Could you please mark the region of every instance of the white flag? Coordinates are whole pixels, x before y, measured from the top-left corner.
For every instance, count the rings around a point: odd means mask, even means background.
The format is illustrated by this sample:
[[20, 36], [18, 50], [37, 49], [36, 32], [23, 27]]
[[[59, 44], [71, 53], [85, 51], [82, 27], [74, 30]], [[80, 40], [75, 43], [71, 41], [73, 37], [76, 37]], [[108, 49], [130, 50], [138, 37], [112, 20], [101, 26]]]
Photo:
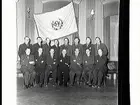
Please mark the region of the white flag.
[[57, 10], [50, 12], [49, 12], [42, 14], [34, 15], [35, 20], [37, 27], [40, 38], [41, 36], [44, 40], [47, 37], [51, 39], [51, 40], [60, 38], [71, 34], [77, 32], [77, 26], [75, 16], [73, 5], [74, 4], [70, 3], [68, 5]]

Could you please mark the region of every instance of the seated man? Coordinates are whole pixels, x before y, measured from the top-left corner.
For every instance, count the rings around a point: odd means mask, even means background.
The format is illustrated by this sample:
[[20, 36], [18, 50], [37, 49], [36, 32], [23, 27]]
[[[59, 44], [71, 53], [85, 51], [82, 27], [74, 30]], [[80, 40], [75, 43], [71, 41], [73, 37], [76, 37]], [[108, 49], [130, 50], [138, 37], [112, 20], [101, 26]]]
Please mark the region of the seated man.
[[47, 65], [45, 73], [45, 82], [46, 88], [48, 86], [49, 78], [50, 73], [52, 73], [53, 81], [53, 86], [57, 85], [56, 84], [57, 68], [58, 62], [57, 57], [54, 53], [54, 49], [52, 48], [51, 48], [48, 55], [47, 56], [46, 61]]
[[46, 61], [43, 53], [43, 49], [41, 48], [39, 48], [38, 51], [38, 53], [35, 59], [35, 64], [36, 78], [36, 83], [39, 84], [40, 87], [42, 87], [44, 83], [45, 71], [46, 62], [44, 61]]
[[81, 67], [82, 61], [82, 57], [79, 53], [79, 49], [77, 47], [75, 50], [75, 54], [71, 56], [71, 60], [70, 71], [70, 81], [72, 86], [74, 82], [74, 78], [76, 74], [76, 80], [78, 85], [80, 85], [80, 80], [82, 72], [82, 65]]
[[93, 56], [89, 53], [92, 52], [88, 49], [86, 49], [86, 55], [84, 55], [83, 60], [83, 70], [82, 77], [84, 77], [85, 83], [84, 84], [92, 85], [91, 84], [91, 79], [93, 68], [94, 61]]
[[24, 80], [24, 84], [25, 88], [30, 88], [28, 87], [33, 86], [33, 82], [35, 78], [34, 64], [35, 64], [34, 60], [34, 56], [32, 55], [30, 55], [31, 50], [28, 48], [24, 51], [27, 52], [21, 56], [21, 71], [23, 74]]
[[60, 56], [59, 63], [59, 68], [58, 73], [59, 83], [60, 81], [59, 85], [62, 85], [63, 84], [62, 75], [63, 73], [64, 77], [64, 86], [67, 87], [67, 84], [69, 76], [69, 68], [70, 62], [70, 58], [67, 54], [66, 49], [64, 49], [63, 48], [62, 53]]
[[105, 55], [104, 56], [102, 51], [100, 48], [98, 51], [98, 54], [95, 58], [95, 67], [93, 73], [93, 78], [94, 76], [93, 81], [93, 87], [95, 87], [97, 86], [99, 89], [103, 80], [104, 75], [107, 69], [106, 70], [107, 66], [106, 65], [107, 61], [107, 57]]

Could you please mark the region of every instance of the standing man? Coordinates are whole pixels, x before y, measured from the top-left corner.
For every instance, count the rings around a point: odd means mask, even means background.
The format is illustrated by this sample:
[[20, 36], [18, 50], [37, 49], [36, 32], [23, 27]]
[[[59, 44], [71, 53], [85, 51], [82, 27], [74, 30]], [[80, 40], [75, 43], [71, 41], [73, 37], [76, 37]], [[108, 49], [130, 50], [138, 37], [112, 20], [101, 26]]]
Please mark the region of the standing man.
[[70, 56], [71, 56], [72, 52], [71, 44], [70, 46], [69, 43], [69, 39], [68, 38], [64, 38], [64, 44], [60, 46], [60, 54], [64, 48], [65, 50], [66, 48], [67, 55]]
[[25, 54], [25, 50], [28, 48], [30, 48], [32, 53], [32, 46], [30, 43], [30, 38], [27, 36], [25, 36], [24, 39], [24, 43], [19, 46], [18, 54], [21, 60], [21, 56]]
[[90, 50], [90, 54], [93, 55], [94, 55], [94, 46], [93, 45], [90, 37], [87, 37], [86, 40], [86, 44], [83, 45], [83, 56], [86, 55], [86, 49], [89, 49]]
[[84, 77], [85, 83], [83, 84], [89, 84], [87, 85], [91, 86], [91, 78], [93, 69], [94, 59], [92, 54], [91, 56], [91, 52], [90, 49], [86, 49], [86, 55], [84, 55], [83, 60], [83, 70], [82, 77]]
[[24, 87], [27, 88], [31, 88], [29, 87], [33, 86], [33, 82], [35, 78], [35, 74], [36, 74], [34, 70], [34, 66], [35, 62], [34, 60], [34, 56], [30, 54], [31, 52], [30, 48], [28, 48], [24, 51], [27, 52], [21, 56], [21, 72], [23, 73], [24, 81]]
[[[54, 41], [54, 45], [51, 47], [54, 49], [54, 53], [57, 58], [57, 59], [59, 63], [60, 51], [59, 43], [58, 39], [55, 39]], [[57, 71], [56, 80], [58, 83], [58, 68], [59, 64], [57, 67]]]
[[53, 81], [53, 86], [57, 85], [56, 84], [56, 80], [57, 70], [58, 61], [56, 55], [53, 53], [55, 53], [53, 48], [51, 48], [48, 55], [47, 54], [47, 58], [46, 61], [47, 65], [45, 73], [45, 84], [47, 88], [49, 81], [49, 77], [50, 73], [52, 73]]
[[102, 49], [98, 49], [98, 54], [95, 58], [95, 68], [93, 72], [93, 78], [94, 76], [93, 82], [93, 86], [91, 87], [96, 87], [100, 88], [101, 86], [102, 81], [103, 83], [103, 78], [105, 73], [107, 69], [107, 58], [104, 54], [103, 56], [103, 52]]
[[66, 49], [63, 49], [61, 55], [60, 54], [59, 65], [58, 73], [59, 83], [60, 81], [59, 85], [61, 86], [63, 83], [63, 79], [62, 78], [64, 74], [64, 86], [67, 87], [67, 84], [69, 76], [69, 68], [70, 62], [70, 58], [67, 54]]
[[95, 38], [96, 44], [94, 46], [95, 52], [95, 56], [99, 55], [98, 54], [98, 50], [101, 49], [104, 56], [105, 54], [106, 58], [108, 54], [108, 50], [105, 44], [101, 42], [100, 38], [98, 37]]
[[35, 59], [35, 64], [36, 78], [36, 83], [39, 84], [40, 87], [42, 87], [44, 83], [45, 72], [46, 62], [45, 58], [43, 54], [43, 49], [41, 48], [38, 49], [38, 54]]
[[43, 46], [44, 57], [45, 55], [46, 57], [49, 52], [51, 45], [50, 47], [51, 40], [48, 38], [46, 38], [46, 42]]
[[42, 49], [42, 38], [41, 37], [37, 37], [37, 44], [36, 42], [33, 46], [33, 55], [36, 57], [38, 53], [38, 49], [41, 47]]
[[80, 80], [82, 72], [82, 56], [81, 56], [78, 48], [75, 49], [75, 54], [71, 56], [70, 60], [71, 58], [70, 72], [70, 77], [71, 85], [75, 84], [74, 83], [74, 77], [76, 74], [76, 80], [78, 85], [80, 85]]
[[75, 36], [74, 43], [72, 46], [72, 55], [75, 55], [75, 49], [78, 48], [79, 50], [80, 57], [81, 56], [83, 56], [83, 47], [81, 43], [80, 45], [80, 40], [77, 36], [76, 38]]

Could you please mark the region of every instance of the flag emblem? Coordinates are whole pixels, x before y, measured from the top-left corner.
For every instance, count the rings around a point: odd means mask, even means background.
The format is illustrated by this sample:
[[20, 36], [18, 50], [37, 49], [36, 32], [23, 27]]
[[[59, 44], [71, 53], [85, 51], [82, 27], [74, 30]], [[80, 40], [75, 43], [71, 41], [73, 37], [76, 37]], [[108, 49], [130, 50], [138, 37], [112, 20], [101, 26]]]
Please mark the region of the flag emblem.
[[54, 21], [53, 20], [51, 24], [53, 29], [56, 30], [60, 30], [63, 26], [63, 22], [59, 17], [58, 20]]

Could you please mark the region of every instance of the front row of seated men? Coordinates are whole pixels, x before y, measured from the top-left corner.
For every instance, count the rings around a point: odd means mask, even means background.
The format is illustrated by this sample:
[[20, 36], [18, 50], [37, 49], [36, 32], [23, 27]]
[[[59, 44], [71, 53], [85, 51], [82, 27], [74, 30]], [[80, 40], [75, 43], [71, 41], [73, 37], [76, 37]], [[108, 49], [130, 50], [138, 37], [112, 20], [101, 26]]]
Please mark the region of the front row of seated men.
[[[65, 49], [62, 50], [59, 59], [54, 53], [54, 47], [50, 48], [49, 52], [48, 52], [47, 56], [44, 56], [42, 47], [38, 48], [38, 53], [35, 57], [31, 54], [31, 50], [32, 49], [28, 48], [24, 51], [27, 52], [21, 56], [21, 70], [23, 74], [24, 78], [24, 84], [25, 88], [28, 88], [34, 85], [34, 81], [35, 79], [35, 83], [39, 85], [40, 87], [45, 86], [47, 87], [48, 86], [50, 74], [52, 74], [52, 84], [53, 86], [60, 85], [60, 86], [64, 84], [65, 88], [66, 86], [67, 88], [68, 82], [70, 86], [73, 86], [75, 82], [76, 82], [79, 86], [81, 82], [83, 78], [84, 79], [84, 83], [85, 85], [89, 85], [93, 87], [97, 87], [100, 88], [104, 75], [106, 71], [106, 65], [107, 59], [105, 55], [104, 57], [102, 50], [100, 49], [98, 49], [98, 55], [96, 56], [94, 61], [93, 58], [91, 54], [90, 55], [91, 51], [90, 49], [86, 49], [86, 54], [82, 57], [78, 48], [75, 49], [74, 54], [75, 55], [69, 56], [68, 57], [67, 50]], [[75, 77], [76, 75], [76, 79]]]

